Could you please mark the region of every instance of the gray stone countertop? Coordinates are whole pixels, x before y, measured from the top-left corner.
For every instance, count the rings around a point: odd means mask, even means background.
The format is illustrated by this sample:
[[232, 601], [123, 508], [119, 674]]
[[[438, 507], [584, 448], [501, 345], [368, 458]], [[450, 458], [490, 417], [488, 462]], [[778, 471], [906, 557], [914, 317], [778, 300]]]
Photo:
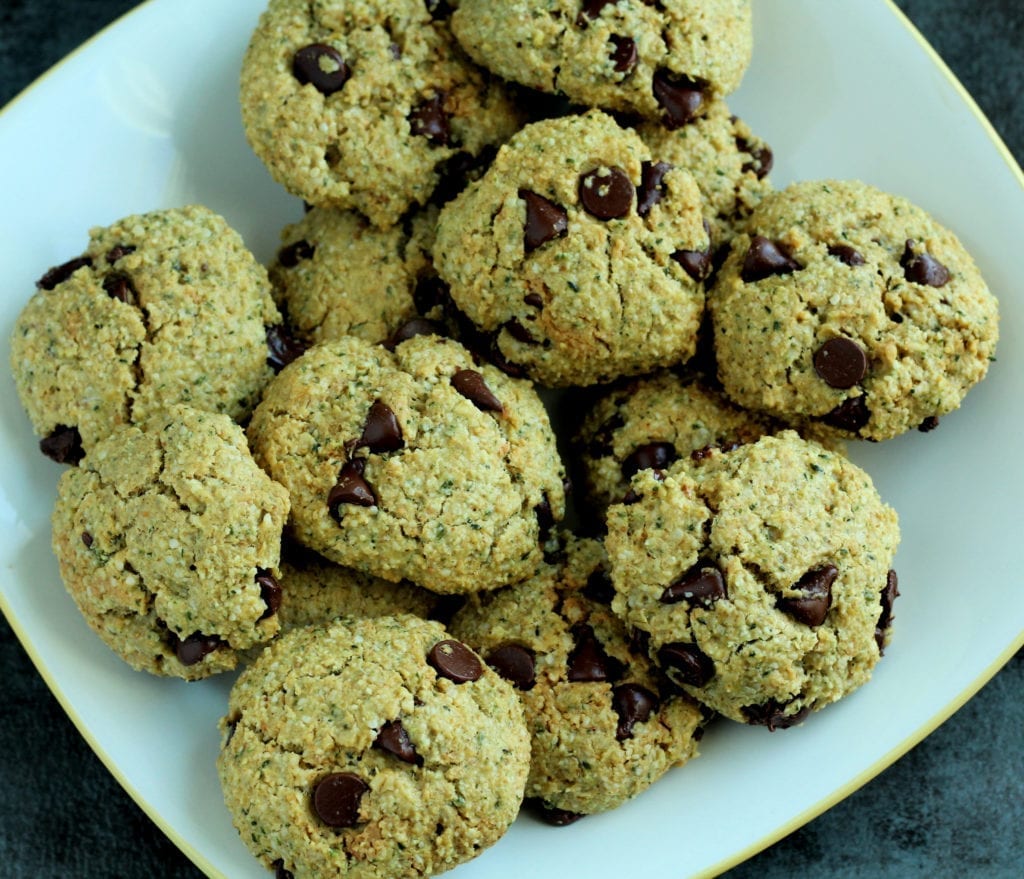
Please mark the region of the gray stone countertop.
[[[884, 772], [832, 809], [728, 873], [729, 879], [775, 879], [796, 876], [842, 879], [857, 877], [1024, 877], [1024, 654], [1022, 650], [946, 723]], [[0, 875], [38, 879], [152, 879], [196, 879], [202, 875], [140, 810], [93, 754], [50, 693], [4, 619], [0, 615]], [[900, 5], [981, 106], [1018, 161], [1024, 164], [1024, 2], [1020, 0], [897, 0]], [[0, 106], [91, 35], [137, 4], [124, 0], [4, 0], [0, 5]], [[721, 816], [680, 817], [680, 832], [729, 819]], [[53, 128], [73, 144], [74, 132], [59, 132], [59, 120]], [[637, 872], [643, 872], [642, 853], [638, 853]]]

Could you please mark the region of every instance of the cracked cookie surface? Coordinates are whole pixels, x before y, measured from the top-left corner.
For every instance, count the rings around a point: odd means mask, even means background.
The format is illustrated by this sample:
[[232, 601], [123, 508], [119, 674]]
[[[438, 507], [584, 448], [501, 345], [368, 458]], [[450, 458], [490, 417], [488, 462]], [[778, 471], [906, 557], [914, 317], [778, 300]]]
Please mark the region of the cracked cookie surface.
[[267, 867], [295, 877], [352, 877], [394, 879], [436, 875], [474, 857], [501, 837], [518, 814], [529, 764], [529, 738], [515, 691], [466, 647], [449, 639], [441, 625], [409, 617], [385, 617], [373, 620], [339, 621], [327, 627], [295, 630], [275, 641], [239, 678], [231, 692], [228, 713], [222, 723], [223, 743], [217, 764], [225, 800], [244, 843]]
[[239, 652], [271, 639], [278, 631], [277, 609], [281, 591], [276, 579], [282, 530], [288, 511], [287, 493], [260, 470], [251, 457], [242, 430], [226, 416], [178, 406], [144, 426], [122, 426], [95, 447], [79, 465], [63, 473], [53, 514], [53, 546], [65, 585], [91, 627], [110, 648], [136, 669], [192, 680], [236, 667]]

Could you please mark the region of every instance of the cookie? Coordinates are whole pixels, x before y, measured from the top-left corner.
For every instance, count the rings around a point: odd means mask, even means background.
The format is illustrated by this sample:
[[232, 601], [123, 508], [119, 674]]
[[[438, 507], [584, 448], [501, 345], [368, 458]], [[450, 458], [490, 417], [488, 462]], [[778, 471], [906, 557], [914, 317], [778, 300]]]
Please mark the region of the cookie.
[[111, 649], [135, 669], [193, 680], [236, 667], [240, 653], [276, 635], [281, 591], [277, 578], [281, 535], [288, 511], [288, 494], [257, 467], [249, 452], [242, 430], [226, 416], [177, 406], [143, 426], [123, 425], [95, 446], [77, 467], [68, 469], [61, 478], [53, 518], [53, 546], [65, 586], [89, 624]]
[[420, 335], [398, 345], [393, 351], [350, 337], [316, 346], [281, 372], [269, 387], [248, 428], [256, 460], [291, 492], [293, 533], [298, 541], [338, 563], [394, 582], [405, 579], [438, 593], [464, 593], [514, 583], [530, 575], [540, 566], [548, 530], [564, 515], [563, 471], [546, 411], [531, 384], [474, 362], [468, 351], [452, 340]]
[[868, 475], [844, 457], [786, 431], [728, 451], [713, 450], [695, 462], [681, 461], [661, 475], [645, 469], [632, 480], [635, 502], [610, 507], [606, 542], [616, 594], [612, 606], [629, 624], [648, 633], [650, 654], [671, 679], [706, 706], [734, 720], [776, 729], [791, 726], [866, 683], [888, 639], [898, 581], [891, 567], [899, 536], [896, 513], [881, 501]]
[[231, 692], [228, 713], [222, 723], [223, 742], [217, 765], [225, 800], [245, 845], [277, 875], [387, 879], [436, 875], [474, 857], [501, 837], [518, 813], [529, 766], [529, 738], [514, 689], [465, 646], [449, 638], [440, 624], [407, 616], [337, 622], [327, 627], [295, 630], [281, 637], [242, 673]]
[[500, 84], [470, 63], [458, 48], [443, 17], [433, 18], [424, 0], [328, 0], [314, 5], [296, 0], [271, 0], [251, 39], [241, 70], [241, 103], [243, 123], [250, 145], [277, 181], [312, 205], [358, 210], [379, 227], [394, 225], [413, 204], [425, 204], [452, 163], [459, 164], [508, 138], [518, 127], [519, 115]]
[[178, 402], [244, 419], [252, 409], [273, 372], [268, 362], [268, 337], [280, 323], [266, 272], [223, 218], [199, 205], [127, 217], [106, 228], [94, 228], [84, 254], [47, 271], [38, 282], [38, 289], [17, 318], [11, 339], [11, 366], [18, 392], [45, 454], [71, 464], [119, 425], [141, 421]]
[[603, 547], [597, 541], [569, 539], [566, 561], [546, 568], [537, 578], [496, 592], [470, 598], [449, 624], [452, 634], [475, 649], [499, 673], [517, 687], [531, 734], [532, 754], [526, 797], [536, 802], [548, 818], [560, 823], [577, 816], [613, 809], [645, 790], [671, 767], [681, 765], [693, 756], [703, 727], [701, 709], [688, 698], [662, 689], [655, 668], [608, 605], [613, 594]]
[[737, 236], [709, 300], [720, 379], [727, 394], [737, 403], [796, 424], [813, 422], [837, 436], [884, 440], [916, 428], [930, 430], [942, 415], [957, 409], [968, 390], [985, 376], [998, 339], [998, 305], [973, 261], [955, 235], [910, 202], [856, 181], [814, 181], [799, 183], [766, 197], [748, 221], [748, 231]]
[[680, 127], [704, 111], [707, 104], [736, 90], [750, 61], [752, 49], [751, 8], [749, 0], [668, 0], [657, 4], [636, 0], [584, 0], [553, 0], [540, 6], [527, 0], [508, 0], [499, 4], [486, 0], [463, 0], [452, 16], [452, 30], [472, 59], [505, 78], [544, 92], [563, 94], [581, 105], [643, 115], [670, 127]]
[[501, 356], [536, 381], [549, 386], [587, 385], [683, 361], [693, 353], [704, 302], [703, 280], [710, 269], [710, 242], [703, 224], [700, 193], [690, 174], [679, 168], [663, 171], [639, 138], [602, 112], [592, 111], [582, 115], [540, 121], [522, 129], [502, 149], [481, 180], [471, 184], [441, 211], [434, 250], [435, 266], [456, 305], [480, 332], [491, 335]]

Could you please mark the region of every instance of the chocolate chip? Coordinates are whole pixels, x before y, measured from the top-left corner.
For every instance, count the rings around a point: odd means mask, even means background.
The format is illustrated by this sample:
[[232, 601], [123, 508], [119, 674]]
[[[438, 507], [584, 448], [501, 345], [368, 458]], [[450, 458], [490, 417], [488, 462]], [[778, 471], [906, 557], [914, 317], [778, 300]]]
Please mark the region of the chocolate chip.
[[584, 814], [546, 806], [538, 799], [529, 799], [525, 804], [542, 820], [546, 823], [553, 826], [568, 826], [586, 816]]
[[266, 338], [268, 349], [267, 362], [275, 373], [280, 371], [287, 365], [302, 355], [306, 349], [306, 345], [295, 337], [283, 323], [266, 327]]
[[749, 724], [767, 726], [770, 731], [792, 727], [802, 722], [811, 711], [810, 706], [805, 706], [792, 715], [784, 714], [785, 705], [774, 700], [770, 700], [762, 705], [742, 707], [741, 711]]
[[368, 784], [355, 773], [332, 773], [322, 779], [314, 786], [312, 801], [314, 810], [320, 819], [330, 827], [342, 828], [355, 826], [359, 820], [360, 801], [369, 788]]
[[393, 350], [398, 345], [407, 340], [419, 335], [436, 335], [441, 336], [445, 335], [443, 326], [435, 321], [423, 318], [412, 318], [399, 327], [383, 344], [388, 350]]
[[660, 598], [661, 603], [672, 604], [685, 601], [692, 605], [697, 604], [705, 608], [711, 608], [715, 602], [728, 596], [724, 577], [720, 569], [712, 562], [702, 559], [684, 573], [682, 577], [665, 588]]
[[354, 459], [345, 464], [341, 469], [337, 483], [333, 486], [328, 495], [327, 504], [330, 514], [339, 522], [341, 514], [340, 505], [345, 504], [367, 507], [375, 506], [377, 502], [371, 486], [362, 476], [366, 463], [361, 459]]
[[451, 133], [448, 114], [444, 105], [445, 97], [444, 93], [439, 93], [422, 102], [410, 112], [409, 119], [411, 130], [414, 135], [422, 136], [432, 143], [439, 146], [448, 146], [451, 139]]
[[46, 290], [52, 290], [59, 284], [71, 277], [78, 269], [92, 265], [92, 259], [86, 256], [75, 258], [57, 266], [50, 268], [36, 283], [37, 287]]
[[591, 573], [583, 590], [583, 594], [590, 600], [610, 606], [615, 594], [614, 587], [608, 573], [604, 570], [599, 568]]
[[524, 691], [532, 689], [535, 684], [535, 663], [533, 651], [519, 645], [510, 643], [502, 645], [492, 650], [487, 654], [486, 661], [500, 676], [512, 683], [515, 688]]
[[892, 610], [895, 599], [899, 596], [897, 573], [891, 569], [887, 573], [886, 584], [880, 596], [881, 610], [875, 629], [875, 639], [881, 655], [884, 649], [885, 634], [892, 622]]
[[635, 67], [638, 60], [638, 53], [635, 41], [631, 38], [612, 34], [610, 41], [614, 47], [610, 55], [615, 71], [621, 73], [630, 73]]
[[621, 505], [634, 505], [644, 498], [642, 494], [637, 493], [634, 489], [630, 488], [623, 497], [621, 501]]
[[637, 194], [637, 212], [642, 217], [646, 217], [650, 211], [664, 196], [663, 178], [674, 166], [669, 163], [661, 161], [656, 162], [644, 161], [641, 166], [641, 184]]
[[904, 252], [900, 260], [900, 264], [904, 269], [904, 277], [911, 282], [934, 287], [942, 287], [951, 280], [951, 275], [947, 267], [938, 260], [926, 252], [916, 253], [913, 248], [914, 243], [912, 239], [906, 239]]
[[936, 416], [927, 416], [918, 426], [918, 431], [925, 433], [929, 432], [935, 429], [939, 426], [939, 418]]
[[616, 166], [609, 168], [598, 168], [580, 176], [578, 194], [583, 207], [587, 212], [601, 220], [609, 220], [627, 216], [632, 205], [635, 189], [626, 172], [620, 168]]
[[81, 535], [81, 539], [86, 548], [91, 548], [94, 541], [94, 539], [90, 533], [84, 530]]
[[863, 348], [854, 341], [846, 337], [835, 337], [825, 342], [815, 351], [812, 360], [815, 371], [830, 387], [838, 389], [848, 389], [860, 383], [868, 372], [868, 358]]
[[663, 645], [658, 652], [658, 662], [674, 681], [696, 687], [702, 687], [710, 681], [715, 673], [713, 662], [696, 644], [679, 642]]
[[330, 45], [315, 43], [299, 49], [293, 57], [292, 71], [295, 78], [302, 84], [311, 84], [324, 95], [328, 96], [340, 90], [350, 77], [351, 71], [339, 52]]
[[555, 524], [555, 519], [554, 515], [547, 492], [544, 492], [542, 501], [534, 507], [534, 512], [538, 523], [539, 533], [539, 539], [541, 543], [546, 543]]
[[105, 276], [102, 286], [107, 295], [129, 305], [134, 305], [137, 300], [137, 293], [130, 278], [122, 273], [116, 272]]
[[828, 246], [827, 250], [829, 255], [837, 259], [846, 265], [852, 267], [860, 266], [865, 264], [865, 259], [861, 253], [851, 246], [844, 244], [834, 244]]
[[621, 676], [623, 668], [620, 662], [607, 654], [590, 626], [586, 624], [577, 624], [572, 630], [577, 644], [568, 657], [568, 670], [567, 677], [570, 682], [589, 682], [612, 681]]
[[395, 720], [384, 723], [373, 743], [373, 747], [386, 751], [404, 762], [419, 766], [423, 766], [423, 759], [418, 754], [400, 720]]
[[774, 275], [785, 275], [799, 270], [803, 267], [788, 255], [783, 245], [772, 241], [763, 236], [757, 235], [752, 238], [741, 271], [741, 277], [744, 282], [755, 282]]
[[361, 436], [357, 443], [357, 447], [367, 447], [371, 453], [391, 452], [403, 448], [405, 444], [401, 428], [394, 412], [387, 404], [378, 399], [371, 405], [364, 424]]
[[262, 599], [266, 605], [266, 610], [260, 619], [266, 619], [277, 613], [280, 608], [283, 592], [279, 583], [269, 570], [260, 568], [256, 573], [255, 581], [259, 586]]
[[866, 397], [862, 395], [845, 399], [822, 418], [824, 423], [837, 428], [854, 432], [858, 431], [869, 422], [871, 414], [866, 404]]
[[184, 639], [180, 639], [174, 632], [170, 630], [169, 635], [170, 644], [178, 659], [183, 665], [190, 666], [196, 664], [206, 656], [224, 645], [223, 640], [216, 636], [209, 636], [199, 632], [193, 633]]
[[616, 739], [621, 741], [632, 737], [633, 728], [636, 723], [642, 723], [647, 721], [652, 713], [658, 709], [658, 698], [649, 690], [637, 684], [628, 683], [614, 687], [612, 693], [612, 704], [619, 716], [616, 732]]
[[526, 214], [524, 228], [524, 246], [527, 253], [547, 242], [565, 234], [568, 228], [567, 214], [564, 208], [530, 190], [520, 189], [517, 195], [526, 202]]
[[108, 264], [112, 265], [123, 257], [136, 251], [136, 246], [128, 244], [116, 244], [106, 253], [105, 258]]
[[650, 634], [640, 629], [631, 628], [629, 635], [628, 649], [632, 654], [646, 658], [649, 656]]
[[458, 684], [475, 681], [483, 675], [483, 668], [477, 656], [467, 647], [458, 641], [447, 639], [436, 643], [431, 649], [427, 658], [430, 665], [442, 676]]
[[487, 385], [482, 375], [478, 372], [472, 370], [464, 369], [456, 372], [451, 379], [451, 384], [458, 392], [475, 404], [479, 410], [486, 411], [503, 412], [503, 406]]
[[515, 317], [503, 323], [503, 328], [515, 339], [525, 344], [538, 344], [537, 340], [533, 338], [529, 331]]
[[536, 293], [528, 293], [524, 298], [524, 302], [532, 307], [543, 308], [544, 302], [541, 296]]
[[758, 179], [763, 179], [772, 169], [774, 162], [773, 152], [766, 144], [754, 145], [742, 137], [736, 137], [737, 148], [742, 152], [747, 152], [752, 159], [741, 166], [741, 171], [745, 173], [753, 172]]
[[831, 563], [820, 568], [809, 571], [800, 578], [793, 588], [803, 594], [798, 598], [778, 598], [775, 604], [778, 608], [803, 624], [814, 627], [819, 626], [824, 622], [831, 604], [831, 589], [839, 570]]
[[275, 870], [275, 879], [294, 879], [294, 875], [288, 870], [285, 867], [283, 859], [277, 859], [272, 864]]
[[616, 0], [584, 0], [581, 10], [576, 20], [577, 26], [586, 27], [589, 21], [594, 20], [600, 15], [602, 9], [607, 5], [616, 2]]
[[82, 439], [77, 428], [63, 425], [58, 425], [50, 434], [39, 441], [40, 451], [46, 456], [58, 463], [75, 465], [84, 457], [84, 450], [82, 446]]
[[621, 464], [621, 471], [625, 479], [629, 479], [639, 471], [648, 469], [663, 470], [678, 458], [676, 449], [672, 443], [664, 442], [653, 442], [641, 446], [634, 450]]
[[701, 80], [691, 78], [683, 74], [677, 74], [665, 69], [660, 69], [653, 75], [653, 93], [656, 101], [665, 112], [664, 125], [670, 130], [680, 128], [697, 117], [703, 109], [705, 102], [704, 88], [708, 85]]
[[680, 249], [672, 253], [672, 256], [695, 282], [699, 283], [706, 280], [711, 274], [713, 266], [712, 247], [710, 240], [710, 225], [705, 219], [704, 226], [709, 236], [709, 243], [706, 249], [700, 251]]
[[294, 268], [300, 261], [311, 259], [315, 253], [316, 247], [306, 240], [301, 239], [282, 248], [278, 253], [278, 261], [280, 265], [286, 268]]

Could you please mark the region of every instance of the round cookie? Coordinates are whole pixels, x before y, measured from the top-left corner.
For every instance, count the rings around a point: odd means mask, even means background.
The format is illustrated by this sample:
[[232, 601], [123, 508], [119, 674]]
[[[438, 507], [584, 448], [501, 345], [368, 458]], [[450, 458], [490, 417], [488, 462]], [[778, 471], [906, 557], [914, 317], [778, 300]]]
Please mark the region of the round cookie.
[[884, 440], [914, 428], [930, 430], [943, 415], [957, 408], [968, 390], [985, 376], [998, 338], [998, 304], [958, 239], [915, 205], [855, 180], [801, 182], [766, 197], [747, 223], [748, 231], [736, 237], [710, 298], [719, 378], [727, 394], [740, 405], [767, 412], [793, 424], [812, 422], [836, 436]]
[[511, 687], [464, 646], [447, 638], [442, 625], [408, 616], [337, 622], [327, 627], [295, 630], [277, 640], [241, 675], [232, 690], [217, 765], [225, 800], [243, 841], [262, 862], [282, 876], [371, 879], [431, 876], [471, 859], [502, 836], [518, 814], [529, 765], [529, 738], [518, 699]]
[[18, 392], [46, 455], [71, 464], [120, 424], [142, 421], [166, 407], [180, 402], [243, 419], [252, 410], [272, 372], [268, 359], [268, 336], [280, 322], [266, 273], [223, 218], [199, 205], [127, 217], [106, 228], [93, 228], [85, 254], [46, 272], [38, 282], [38, 289], [17, 318], [11, 340], [11, 366]]
[[582, 115], [540, 121], [524, 128], [505, 145], [481, 180], [471, 184], [441, 211], [434, 250], [435, 265], [457, 306], [482, 333], [492, 334], [501, 357], [544, 385], [590, 385], [686, 360], [693, 352], [704, 303], [703, 279], [710, 269], [710, 243], [702, 221], [700, 193], [691, 176], [680, 168], [658, 173], [657, 162], [637, 136], [597, 110]]
[[420, 335], [398, 345], [393, 351], [350, 337], [313, 347], [272, 381], [248, 428], [256, 460], [290, 491], [294, 538], [336, 562], [395, 582], [404, 578], [438, 593], [461, 593], [493, 588], [525, 579], [540, 566], [548, 529], [564, 515], [563, 471], [546, 411], [532, 386], [487, 365], [477, 365], [462, 346], [452, 340]]
[[532, 739], [532, 757], [525, 797], [536, 801], [548, 819], [561, 824], [575, 817], [615, 808], [645, 790], [673, 766], [681, 765], [693, 756], [703, 727], [701, 709], [686, 697], [663, 689], [653, 665], [608, 606], [613, 594], [602, 544], [592, 540], [569, 540], [567, 560], [558, 566], [548, 566], [536, 579], [473, 598], [454, 616], [449, 631], [479, 652], [492, 667], [519, 689]]
[[443, 19], [433, 19], [424, 0], [332, 0], [311, 4], [297, 0], [271, 0], [251, 39], [240, 74], [242, 118], [249, 143], [275, 179], [293, 193], [318, 206], [360, 210], [376, 226], [393, 226], [412, 204], [425, 204], [452, 162], [458, 164], [503, 141], [517, 129], [520, 116], [499, 84], [464, 58]]
[[788, 431], [728, 451], [714, 450], [696, 462], [682, 461], [660, 476], [653, 470], [642, 471], [632, 480], [635, 502], [610, 507], [606, 542], [616, 594], [612, 606], [628, 623], [650, 634], [649, 651], [668, 676], [703, 704], [737, 721], [777, 728], [789, 727], [866, 683], [888, 637], [897, 577], [890, 568], [899, 537], [896, 513], [881, 501], [867, 474], [843, 457]]
[[750, 61], [752, 50], [751, 6], [749, 0], [665, 0], [656, 4], [638, 0], [551, 0], [541, 6], [527, 0], [463, 0], [452, 16], [452, 31], [473, 59], [503, 77], [541, 91], [564, 94], [579, 104], [641, 115], [677, 128], [701, 113], [710, 101], [735, 91]]
[[242, 430], [226, 416], [177, 406], [143, 426], [122, 426], [96, 445], [79, 465], [63, 473], [53, 514], [53, 546], [65, 585], [91, 627], [113, 651], [136, 669], [193, 680], [236, 667], [240, 652], [272, 638], [278, 631], [277, 609], [282, 593], [277, 579], [281, 534], [288, 511], [287, 493], [260, 470], [251, 457]]

